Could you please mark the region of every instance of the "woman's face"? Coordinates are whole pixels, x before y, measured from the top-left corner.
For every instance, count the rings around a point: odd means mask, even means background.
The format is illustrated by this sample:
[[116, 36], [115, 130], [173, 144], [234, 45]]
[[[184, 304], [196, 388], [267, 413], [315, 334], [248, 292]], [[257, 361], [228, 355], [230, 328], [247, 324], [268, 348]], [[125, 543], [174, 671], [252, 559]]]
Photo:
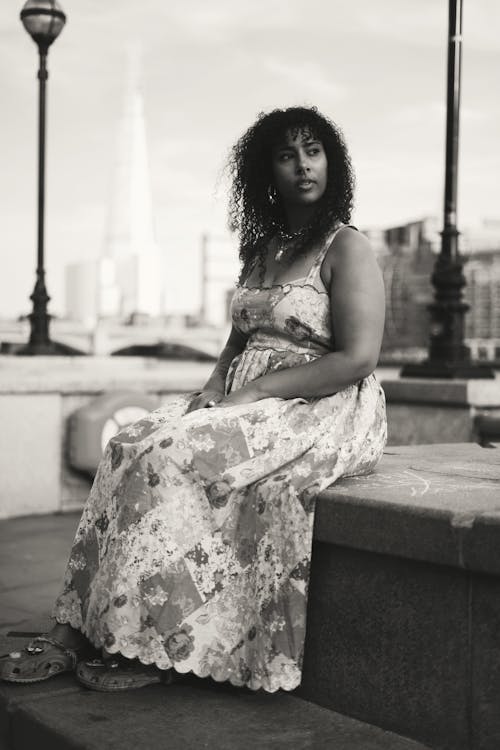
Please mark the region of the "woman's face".
[[328, 162], [322, 143], [306, 127], [295, 133], [287, 131], [282, 142], [275, 147], [272, 152], [272, 167], [275, 186], [284, 204], [305, 206], [313, 204], [323, 196], [327, 183], [327, 172]]

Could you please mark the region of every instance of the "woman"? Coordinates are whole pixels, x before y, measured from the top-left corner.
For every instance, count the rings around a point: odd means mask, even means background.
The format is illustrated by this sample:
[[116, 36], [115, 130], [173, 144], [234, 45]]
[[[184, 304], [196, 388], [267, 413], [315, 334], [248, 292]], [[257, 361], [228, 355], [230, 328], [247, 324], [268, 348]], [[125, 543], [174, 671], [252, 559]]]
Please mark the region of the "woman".
[[[353, 177], [345, 144], [339, 130], [314, 108], [291, 108], [262, 115], [234, 146], [230, 162], [233, 184], [230, 203], [230, 225], [239, 232], [242, 272], [232, 302], [232, 331], [203, 392], [183, 396], [157, 410], [111, 439], [101, 462], [75, 538], [62, 591], [54, 606], [56, 624], [50, 633], [0, 661], [2, 679], [21, 682], [36, 681], [74, 668], [81, 683], [99, 690], [119, 690], [170, 679], [174, 669], [267, 691], [295, 688], [300, 683], [315, 496], [340, 477], [371, 472], [382, 454], [386, 432], [383, 394], [373, 375], [382, 337], [384, 306], [382, 277], [366, 238], [348, 225], [352, 202]], [[81, 656], [87, 642], [102, 650], [102, 657], [85, 661]]]

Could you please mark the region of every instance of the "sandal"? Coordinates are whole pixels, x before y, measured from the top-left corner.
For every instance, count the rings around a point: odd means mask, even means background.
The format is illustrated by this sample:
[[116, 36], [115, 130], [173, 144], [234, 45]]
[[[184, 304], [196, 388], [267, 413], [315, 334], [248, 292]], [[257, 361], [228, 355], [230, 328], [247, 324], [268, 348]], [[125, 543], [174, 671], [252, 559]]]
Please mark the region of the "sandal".
[[118, 692], [142, 687], [153, 684], [170, 684], [173, 680], [173, 670], [161, 670], [155, 665], [145, 665], [137, 660], [128, 659], [119, 654], [109, 659], [97, 658], [79, 662], [76, 671], [76, 679], [87, 688], [98, 691], [107, 692]]
[[24, 647], [23, 651], [13, 651], [0, 657], [0, 679], [8, 682], [19, 683], [34, 683], [46, 680], [58, 674], [74, 671], [85, 647], [74, 649], [68, 648], [62, 643], [46, 635], [42, 635], [34, 638]]

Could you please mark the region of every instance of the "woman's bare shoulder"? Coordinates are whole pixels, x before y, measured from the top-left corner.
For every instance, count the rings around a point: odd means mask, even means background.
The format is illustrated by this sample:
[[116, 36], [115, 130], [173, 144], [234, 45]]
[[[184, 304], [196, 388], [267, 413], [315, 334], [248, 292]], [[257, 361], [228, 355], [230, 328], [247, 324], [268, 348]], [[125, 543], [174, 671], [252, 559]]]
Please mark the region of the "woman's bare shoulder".
[[326, 254], [332, 263], [341, 262], [342, 257], [346, 254], [360, 256], [362, 257], [373, 253], [369, 240], [361, 231], [349, 226], [343, 226], [335, 235]]
[[321, 270], [321, 277], [327, 289], [331, 283], [332, 275], [342, 268], [352, 265], [357, 267], [361, 264], [376, 262], [374, 254], [370, 243], [366, 235], [354, 228], [349, 226], [343, 226], [336, 233], [326, 253], [325, 257]]

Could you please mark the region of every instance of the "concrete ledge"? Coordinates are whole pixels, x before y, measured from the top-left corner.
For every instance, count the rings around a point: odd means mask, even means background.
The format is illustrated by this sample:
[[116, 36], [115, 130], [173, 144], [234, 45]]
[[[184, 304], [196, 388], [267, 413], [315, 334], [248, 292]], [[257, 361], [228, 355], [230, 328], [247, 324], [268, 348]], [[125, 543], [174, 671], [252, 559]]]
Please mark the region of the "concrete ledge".
[[135, 357], [40, 357], [33, 358], [3, 357], [0, 375], [0, 394], [53, 393], [64, 395], [74, 393], [98, 393], [109, 390], [129, 388], [146, 392], [184, 392], [197, 389], [207, 380], [214, 367], [214, 362], [197, 362]]
[[[0, 747], [4, 750], [27, 750], [31, 748], [50, 748], [54, 750], [147, 750], [184, 750], [203, 748], [210, 750], [327, 750], [429, 750], [424, 745], [344, 716], [282, 692], [274, 694], [257, 693], [208, 680], [184, 677], [170, 686], [153, 686], [121, 694], [103, 694], [90, 691], [78, 685], [71, 675], [64, 675], [30, 687], [0, 683]], [[15, 648], [17, 640], [4, 638], [0, 645], [0, 652]]]
[[389, 445], [459, 443], [472, 441], [484, 443], [476, 423], [477, 416], [500, 413], [500, 379], [457, 380], [416, 378], [402, 378], [400, 379], [383, 379], [381, 384], [386, 396], [389, 431]]
[[369, 476], [344, 479], [322, 493], [318, 499], [314, 538], [321, 542], [488, 573], [500, 575], [500, 451], [494, 448], [482, 448], [472, 443], [398, 447], [388, 447], [376, 471]]
[[471, 406], [479, 408], [487, 408], [498, 407], [500, 403], [500, 381], [493, 379], [468, 379], [447, 381], [442, 379], [412, 378], [403, 378], [392, 380], [383, 380], [382, 385], [388, 402], [395, 403], [433, 404], [443, 406]]
[[416, 739], [440, 750], [497, 750], [500, 746], [500, 510], [500, 450], [465, 443], [388, 448], [376, 472], [369, 476], [342, 480], [318, 497], [310, 581], [306, 641], [301, 696], [331, 709]]

